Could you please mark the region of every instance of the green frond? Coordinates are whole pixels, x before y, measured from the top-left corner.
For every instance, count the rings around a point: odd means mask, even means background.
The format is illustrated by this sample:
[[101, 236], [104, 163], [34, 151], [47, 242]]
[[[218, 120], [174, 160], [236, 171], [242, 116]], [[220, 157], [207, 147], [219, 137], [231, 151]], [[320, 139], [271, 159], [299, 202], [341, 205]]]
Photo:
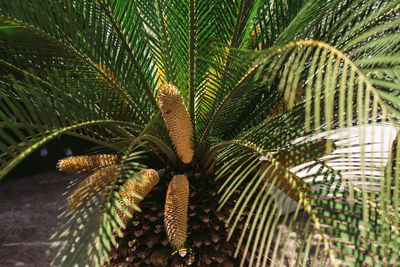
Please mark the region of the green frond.
[[81, 94], [87, 89], [89, 93], [93, 88], [86, 88], [87, 84], [76, 82], [81, 91], [73, 91], [59, 80], [56, 74], [47, 73], [46, 81], [33, 72], [29, 73], [22, 71], [23, 76], [17, 80], [2, 75], [2, 80], [8, 84], [0, 89], [2, 97], [0, 104], [1, 108], [0, 112], [1, 122], [0, 134], [2, 138], [0, 143], [5, 154], [2, 154], [2, 177], [33, 151], [47, 142], [62, 134], [74, 133], [89, 138], [93, 141], [110, 144], [116, 140], [111, 140], [119, 135], [119, 131], [114, 128], [124, 126], [126, 131], [134, 135], [141, 131], [142, 127], [134, 122], [111, 119], [112, 110], [99, 109], [98, 102], [93, 93], [89, 99], [87, 94]]
[[[49, 130], [36, 136], [29, 137], [25, 138], [19, 140], [21, 144], [17, 144], [16, 142], [5, 130], [1, 129], [0, 132], [1, 136], [6, 140], [9, 140], [10, 144], [8, 147], [4, 145], [5, 152], [7, 151], [10, 153], [2, 155], [2, 169], [0, 173], [0, 177], [2, 178], [13, 168], [25, 158], [35, 150], [56, 137], [66, 132], [70, 131], [79, 130], [82, 128], [87, 128], [113, 124], [118, 124], [120, 123], [115, 121], [109, 120], [98, 121], [89, 121], [77, 124], [62, 128]], [[11, 124], [10, 128], [16, 132], [17, 134], [19, 130], [18, 130]], [[123, 121], [121, 124], [124, 125]]]
[[[313, 189], [310, 195], [313, 200], [309, 203], [300, 201], [304, 206], [304, 211], [308, 213], [311, 226], [306, 232], [300, 232], [295, 235], [302, 242], [294, 247], [301, 251], [294, 257], [302, 263], [301, 256], [308, 264], [313, 260], [306, 251], [302, 254], [302, 250], [314, 245], [307, 242], [303, 235], [315, 236], [314, 230], [321, 235], [324, 246], [329, 253], [331, 264], [347, 264], [354, 265], [374, 262], [371, 255], [380, 255], [387, 263], [399, 260], [389, 255], [398, 247], [398, 231], [393, 229], [386, 240], [387, 247], [376, 249], [376, 242], [384, 242], [380, 239], [387, 235], [380, 225], [397, 225], [396, 221], [398, 217], [391, 206], [387, 212], [383, 210], [382, 202], [378, 201], [378, 192], [387, 188], [380, 180], [382, 186], [377, 186], [374, 180], [382, 178], [382, 174], [376, 174], [376, 170], [383, 168], [384, 158], [374, 157], [369, 158], [361, 152], [346, 152], [341, 155], [326, 159], [322, 162], [318, 160], [313, 164], [302, 168], [310, 173], [301, 179], [307, 183], [307, 187]], [[286, 241], [281, 244], [274, 234], [279, 231], [261, 230], [270, 225], [265, 225], [266, 221], [258, 221], [263, 211], [265, 220], [275, 220], [275, 227], [285, 227], [285, 221], [281, 221], [284, 217], [292, 223], [297, 219], [286, 210], [291, 205], [298, 211], [301, 205], [288, 198], [289, 192], [282, 188], [279, 184], [288, 184], [292, 186], [300, 186], [299, 182], [293, 183], [295, 177], [281, 162], [288, 159], [282, 158], [279, 153], [273, 155], [264, 154], [263, 149], [251, 143], [242, 143], [237, 141], [215, 143], [220, 149], [218, 178], [224, 179], [224, 184], [221, 188], [222, 193], [220, 202], [222, 206], [231, 197], [236, 199], [236, 204], [227, 223], [231, 223], [231, 233], [238, 230], [237, 224], [247, 217], [246, 226], [254, 219], [253, 226], [242, 230], [241, 239], [244, 243], [248, 237], [246, 252], [251, 253], [250, 260], [268, 262], [271, 251], [280, 251], [282, 247], [287, 245]], [[276, 241], [273, 247], [268, 247], [267, 251], [262, 251], [265, 241], [255, 245], [251, 248], [251, 244], [258, 242], [261, 237]], [[260, 156], [265, 160], [275, 158], [280, 159], [265, 169], [259, 168], [262, 163]], [[353, 170], [349, 167], [354, 165], [357, 174], [358, 166], [366, 172], [360, 176], [352, 174]], [[244, 187], [240, 193], [235, 193], [242, 183]], [[293, 188], [303, 200], [301, 190]], [[352, 146], [366, 149], [366, 145], [361, 144]], [[359, 225], [365, 226], [368, 231], [360, 230]], [[248, 155], [248, 149], [253, 150], [256, 154]], [[283, 190], [277, 193], [273, 185]], [[284, 171], [285, 175], [279, 175], [279, 170]], [[362, 194], [368, 189], [368, 197]], [[371, 177], [366, 181], [364, 175]], [[256, 211], [260, 205], [263, 210]], [[302, 169], [294, 172], [300, 174]], [[271, 207], [267, 212], [263, 209]], [[272, 261], [276, 262], [275, 254]], [[307, 153], [300, 153], [306, 157]], [[281, 164], [282, 169], [276, 167]], [[364, 164], [371, 164], [369, 168]], [[317, 170], [309, 172], [319, 166]], [[281, 209], [276, 216], [277, 209]], [[267, 216], [273, 212], [274, 216]], [[272, 219], [277, 216], [281, 219]], [[261, 199], [270, 204], [265, 204]], [[348, 160], [354, 158], [353, 162]]]
[[252, 31], [250, 35], [248, 36], [250, 49], [265, 49], [274, 45], [276, 39], [280, 37], [281, 33], [285, 30], [300, 11], [307, 3], [309, 1], [297, 0], [282, 1], [270, 0], [264, 2], [257, 11], [257, 15], [255, 17]]
[[175, 0], [171, 1], [159, 0], [161, 1], [143, 1], [139, 0], [137, 3], [137, 11], [141, 16], [148, 35], [151, 39], [151, 50], [157, 61], [158, 66], [163, 75], [162, 75], [166, 82], [173, 84], [179, 88], [184, 96], [187, 101], [187, 93], [188, 66], [189, 58], [188, 54], [189, 40], [189, 35], [187, 30], [189, 26], [189, 10], [188, 1]]
[[157, 154], [161, 154], [167, 157], [167, 161], [174, 165], [178, 162], [178, 158], [173, 148], [173, 144], [165, 124], [162, 115], [160, 111], [158, 114], [153, 117], [140, 134], [139, 141], [142, 140], [147, 141], [155, 148], [151, 149]]
[[[117, 171], [112, 177], [109, 177], [112, 181], [110, 185], [106, 190], [102, 190], [90, 201], [86, 204], [85, 208], [77, 211], [72, 211], [66, 210], [61, 214], [64, 225], [60, 225], [57, 232], [53, 235], [53, 239], [64, 240], [71, 240], [73, 243], [63, 245], [59, 250], [53, 263], [62, 266], [70, 266], [75, 264], [82, 265], [90, 263], [100, 267], [108, 258], [108, 253], [113, 245], [117, 244], [115, 234], [122, 235], [121, 228], [125, 228], [124, 222], [116, 212], [115, 207], [126, 216], [131, 216], [131, 211], [120, 203], [121, 200], [128, 200], [118, 192], [126, 192], [131, 195], [142, 198], [128, 188], [123, 188], [123, 184], [129, 179], [138, 179], [139, 184], [143, 178], [137, 173], [146, 167], [136, 162], [141, 158], [144, 151], [130, 146], [121, 156], [121, 160], [118, 164]], [[134, 204], [130, 202], [129, 206], [136, 210], [141, 210]], [[102, 203], [102, 210], [98, 206], [98, 202]]]
[[[300, 180], [296, 181], [293, 174], [287, 175], [288, 173], [279, 167], [279, 162], [275, 161], [271, 155], [266, 155], [268, 159], [274, 162], [266, 168], [261, 168], [263, 162], [259, 159], [262, 154], [262, 148], [259, 153], [248, 156], [249, 148], [257, 150], [252, 144], [242, 144], [231, 142], [217, 145], [223, 147], [220, 151], [220, 156], [218, 159], [220, 163], [229, 162], [218, 173], [217, 179], [225, 176], [230, 169], [234, 168], [236, 170], [224, 178], [224, 183], [220, 189], [223, 192], [220, 201], [222, 207], [230, 197], [237, 197], [236, 204], [229, 217], [226, 224], [232, 226], [228, 239], [237, 228], [238, 223], [245, 218], [244, 225], [250, 225], [240, 230], [242, 231], [235, 255], [237, 255], [243, 241], [245, 246], [241, 263], [242, 267], [246, 258], [249, 259], [250, 264], [256, 264], [258, 267], [262, 259], [263, 265], [270, 263], [268, 255], [274, 230], [277, 226], [278, 219], [274, 216], [267, 216], [276, 213], [279, 204], [274, 197], [275, 186], [289, 191], [292, 187], [306, 207], [312, 208], [306, 197], [307, 191], [300, 193]], [[245, 186], [239, 194], [234, 194], [241, 185]], [[312, 214], [311, 210], [309, 210], [310, 216], [317, 220]], [[282, 206], [277, 216], [282, 213]], [[240, 161], [232, 160], [232, 156]], [[282, 170], [286, 175], [280, 175]], [[271, 220], [275, 221], [271, 226]], [[308, 187], [304, 183], [302, 186]], [[267, 238], [270, 240], [266, 243]]]
[[[95, 79], [105, 80], [112, 90], [116, 92], [118, 98], [121, 93], [123, 101], [136, 102], [136, 106], [131, 107], [137, 110], [152, 112], [144, 105], [138, 106], [137, 98], [146, 99], [155, 103], [153, 93], [148, 92], [150, 89], [141, 91], [137, 86], [143, 82], [143, 76], [147, 76], [147, 79], [153, 79], [153, 66], [149, 60], [141, 59], [141, 63], [129, 59], [130, 65], [127, 62], [127, 57], [134, 52], [125, 50], [127, 47], [124, 42], [120, 43], [112, 43], [119, 39], [118, 33], [111, 32], [108, 35], [107, 30], [111, 26], [105, 11], [101, 9], [97, 4], [90, 2], [70, 1], [63, 3], [52, 3], [45, 7], [57, 13], [54, 13], [42, 8], [40, 3], [36, 1], [30, 1], [31, 8], [20, 12], [18, 6], [23, 4], [18, 2], [9, 7], [5, 2], [2, 14], [2, 20], [14, 25], [14, 24], [34, 34], [39, 36], [48, 42], [49, 40], [56, 45], [70, 57], [74, 54], [80, 64], [92, 71]], [[134, 51], [144, 57], [149, 56], [143, 51], [145, 48], [145, 43], [139, 42], [143, 46]], [[61, 69], [65, 70], [65, 63], [62, 54], [56, 62], [64, 65]], [[148, 72], [146, 75], [138, 72], [139, 64]], [[100, 17], [98, 22], [95, 21], [87, 23], [86, 20], [90, 21], [97, 16]], [[31, 14], [45, 14], [46, 12], [54, 15], [35, 16]], [[28, 37], [22, 45], [22, 47], [26, 47], [29, 36], [24, 37]], [[87, 71], [77, 70], [78, 74], [88, 73]], [[106, 57], [115, 56], [113, 60]], [[92, 40], [96, 35], [98, 36], [96, 40]], [[127, 88], [136, 88], [133, 90], [127, 90]], [[117, 77], [121, 83], [116, 82]], [[142, 93], [147, 92], [147, 96]], [[130, 77], [129, 80], [124, 77]], [[151, 90], [154, 90], [154, 84]]]
[[[150, 84], [154, 81], [153, 76], [154, 70], [153, 72], [154, 63], [150, 60], [146, 35], [140, 33], [140, 31], [144, 30], [141, 18], [135, 15], [136, 4], [125, 2], [121, 2], [97, 0], [97, 2], [109, 21], [115, 33], [118, 37], [121, 43], [120, 50], [113, 60], [116, 62], [114, 68], [122, 69], [118, 66], [129, 61], [132, 65], [123, 67], [129, 69], [131, 67], [136, 74], [137, 80], [136, 86], [142, 85], [149, 98], [154, 109], [158, 110], [157, 102], [156, 102], [154, 94], [154, 84]], [[125, 73], [116, 73], [122, 75], [126, 75], [130, 72], [125, 71]], [[132, 25], [140, 25], [135, 27]]]
[[[240, 266], [327, 266], [399, 265], [400, 259], [400, 194], [398, 133], [400, 114], [400, 46], [399, 23], [400, 0], [264, 0], [138, 0], [126, 1], [96, 0], [84, 1], [0, 0], [0, 179], [36, 149], [62, 134], [74, 135], [96, 143], [113, 155], [110, 160], [93, 166], [86, 161], [68, 169], [77, 172], [86, 168], [98, 172], [80, 184], [91, 192], [74, 193], [76, 210], [65, 209], [61, 216], [63, 222], [54, 238], [65, 242], [58, 249], [54, 265], [104, 265], [110, 260], [108, 255], [134, 211], [141, 211], [136, 200], [144, 197], [127, 185], [144, 182], [139, 173], [146, 165], [164, 166], [168, 174], [186, 173], [193, 193], [195, 174], [209, 174], [204, 179], [217, 179], [220, 207], [232, 206], [225, 224]], [[171, 137], [162, 116], [171, 114], [171, 110], [160, 110], [157, 98], [161, 84], [170, 84], [178, 88], [189, 115], [180, 132]], [[183, 139], [194, 151], [193, 162], [182, 166], [173, 147]], [[175, 244], [179, 248], [192, 237], [186, 235]], [[193, 129], [193, 137], [182, 136]], [[150, 161], [142, 157], [145, 152]], [[103, 170], [111, 166], [111, 172]]]
[[[378, 192], [385, 188], [382, 177], [386, 158], [377, 156], [371, 157], [365, 152], [369, 146], [366, 142], [366, 125], [389, 122], [396, 123], [389, 116], [389, 109], [370, 80], [348, 57], [335, 47], [318, 41], [308, 40], [288, 44], [283, 47], [270, 49], [269, 57], [263, 59], [250, 70], [259, 72], [254, 77], [263, 82], [266, 87], [272, 88], [280, 93], [287, 110], [275, 116], [269, 116], [265, 113], [265, 120], [237, 135], [235, 139], [224, 141], [217, 141], [211, 149], [217, 149], [224, 155], [217, 158], [220, 163], [231, 162], [223, 166], [218, 176], [225, 175], [228, 170], [233, 169], [221, 188], [224, 192], [221, 198], [222, 206], [242, 184], [247, 186], [237, 199], [238, 214], [232, 226], [232, 232], [249, 203], [254, 203], [247, 191], [254, 186], [260, 186], [262, 175], [255, 172], [261, 169], [269, 179], [269, 188], [273, 185], [286, 195], [291, 196], [290, 188], [299, 195], [293, 198], [303, 205], [314, 231], [321, 236], [331, 264], [338, 264], [343, 261], [350, 264], [373, 263], [371, 255], [378, 255], [388, 263], [394, 260], [387, 251], [396, 251], [398, 237], [395, 231], [390, 238], [385, 249], [379, 250], [374, 247], [377, 242], [381, 242], [382, 232], [376, 221], [385, 218], [392, 223], [399, 217], [395, 213], [382, 210], [381, 194], [378, 201]], [[357, 140], [359, 150], [352, 152], [357, 146], [347, 142], [348, 137], [342, 136], [335, 141], [337, 149], [347, 149], [346, 153], [338, 153], [321, 161], [317, 158], [325, 155], [312, 151], [313, 159], [319, 164], [323, 164], [312, 177], [312, 182], [305, 182], [304, 186], [309, 188], [318, 186], [318, 191], [311, 191], [312, 198], [307, 198], [307, 191], [301, 190], [295, 174], [284, 165], [290, 158], [290, 154], [282, 154], [286, 145], [291, 149], [295, 149], [297, 142], [311, 134], [331, 135], [342, 128], [350, 132], [352, 125], [359, 135]], [[345, 229], [337, 228], [331, 217], [337, 216], [324, 205], [339, 207], [354, 207], [359, 205], [358, 221]], [[265, 259], [256, 244], [251, 250], [249, 240], [246, 252], [251, 253], [249, 261]], [[296, 149], [297, 156], [304, 164], [309, 160], [306, 150]], [[266, 221], [259, 221], [250, 228], [250, 236], [255, 233], [257, 227], [261, 227]], [[271, 163], [265, 169], [258, 167], [261, 156]], [[262, 198], [273, 206], [273, 197], [259, 193]], [[259, 229], [255, 242], [263, 235], [267, 238], [273, 234], [262, 233]], [[304, 79], [302, 83], [300, 97], [296, 96], [299, 89], [297, 84], [300, 79]], [[382, 139], [382, 134], [372, 129], [372, 135]], [[257, 218], [262, 214], [253, 209], [251, 214]], [[274, 54], [286, 60], [273, 60]], [[249, 148], [254, 153], [253, 157], [247, 156]], [[304, 262], [308, 261], [308, 253], [304, 253]], [[382, 146], [377, 150], [387, 154]], [[361, 241], [350, 236], [362, 236]], [[360, 224], [364, 230], [355, 230]], [[303, 240], [300, 249], [306, 246]], [[282, 187], [279, 183], [291, 185]], [[232, 214], [228, 222], [234, 219]], [[246, 158], [242, 163], [240, 158]]]

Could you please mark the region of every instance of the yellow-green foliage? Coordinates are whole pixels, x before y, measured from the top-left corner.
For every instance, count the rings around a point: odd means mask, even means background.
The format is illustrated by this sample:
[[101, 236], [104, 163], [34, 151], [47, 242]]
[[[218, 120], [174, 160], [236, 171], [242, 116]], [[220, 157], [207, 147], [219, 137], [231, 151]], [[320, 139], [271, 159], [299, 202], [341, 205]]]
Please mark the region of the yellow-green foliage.
[[162, 85], [158, 93], [159, 102], [166, 125], [171, 137], [177, 153], [183, 163], [189, 163], [192, 161], [194, 152], [192, 143], [193, 135], [193, 130], [191, 121], [187, 110], [183, 101], [183, 99], [178, 90], [172, 85]]
[[187, 236], [188, 209], [189, 187], [189, 183], [187, 177], [184, 175], [175, 175], [169, 185], [168, 189], [165, 203], [164, 220], [167, 235], [172, 246], [179, 248], [183, 246], [186, 240]]
[[91, 175], [84, 180], [75, 188], [73, 192], [70, 196], [68, 200], [68, 206], [70, 210], [77, 210], [83, 207], [89, 200], [95, 196], [107, 186], [112, 184], [118, 169], [118, 165], [110, 165], [97, 170]]
[[[153, 169], [149, 169], [139, 172], [140, 178], [143, 180], [139, 180], [135, 177], [128, 179], [123, 185], [124, 190], [119, 191], [120, 195], [126, 199], [119, 199], [120, 204], [131, 214], [134, 212], [134, 208], [129, 203], [136, 205], [140, 205], [141, 199], [135, 197], [132, 193], [138, 194], [144, 198], [152, 189], [159, 181], [159, 176], [157, 171]], [[126, 225], [129, 220], [129, 216], [118, 208], [114, 207], [115, 211], [124, 223]]]
[[75, 156], [62, 159], [58, 162], [57, 166], [59, 170], [72, 173], [92, 173], [96, 170], [102, 167], [108, 166], [116, 163], [117, 159], [117, 155], [107, 154], [101, 154], [103, 155], [81, 156]]

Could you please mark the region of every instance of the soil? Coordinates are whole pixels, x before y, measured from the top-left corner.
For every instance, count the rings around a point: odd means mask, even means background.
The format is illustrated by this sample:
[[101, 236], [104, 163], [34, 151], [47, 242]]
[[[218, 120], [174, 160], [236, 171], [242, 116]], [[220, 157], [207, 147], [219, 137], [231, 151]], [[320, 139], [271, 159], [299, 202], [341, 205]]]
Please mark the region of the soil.
[[58, 208], [65, 204], [65, 197], [61, 195], [65, 192], [67, 186], [71, 180], [77, 177], [73, 175], [52, 171], [36, 175], [0, 181], [0, 266], [50, 266], [51, 256], [45, 253], [50, 246], [49, 238], [53, 232], [57, 222]]

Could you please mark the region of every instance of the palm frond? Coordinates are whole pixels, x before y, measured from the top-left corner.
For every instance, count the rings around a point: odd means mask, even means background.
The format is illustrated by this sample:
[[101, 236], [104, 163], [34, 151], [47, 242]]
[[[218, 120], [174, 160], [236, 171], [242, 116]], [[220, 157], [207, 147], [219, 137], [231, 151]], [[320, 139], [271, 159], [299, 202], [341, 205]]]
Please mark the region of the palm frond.
[[[262, 80], [264, 86], [278, 91], [290, 111], [271, 118], [264, 112], [265, 121], [238, 135], [238, 139], [220, 143], [221, 147], [229, 145], [226, 149], [231, 152], [220, 152], [228, 157], [221, 160], [236, 170], [226, 179], [227, 189], [221, 199], [222, 205], [247, 178], [256, 175], [248, 184], [250, 189], [257, 180], [257, 157], [264, 156], [263, 149], [278, 151], [285, 144], [311, 132], [328, 132], [332, 130], [358, 125], [359, 129], [364, 125], [391, 120], [387, 106], [380, 97], [378, 91], [353, 61], [338, 49], [325, 43], [309, 40], [289, 43], [282, 47], [276, 47], [266, 53], [267, 57], [250, 70], [259, 72], [252, 77]], [[382, 185], [374, 189], [383, 191], [382, 180], [375, 181], [381, 176], [384, 163], [383, 159], [378, 157], [371, 168], [366, 167], [365, 142], [365, 135], [361, 134], [359, 167], [363, 172], [352, 176], [342, 169], [338, 172], [341, 178], [337, 181], [338, 171], [334, 167], [320, 170], [318, 174], [330, 179], [321, 182], [325, 191], [321, 194], [317, 194], [311, 205], [307, 201], [302, 203], [310, 218], [313, 225], [324, 241], [325, 250], [329, 251], [331, 264], [342, 260], [352, 264], [372, 262], [371, 254], [377, 253], [387, 263], [398, 260], [387, 252], [396, 250], [398, 237], [395, 232], [388, 240], [389, 246], [378, 251], [374, 247], [384, 233], [374, 224], [389, 215], [376, 205], [383, 199], [377, 200], [375, 191], [369, 187], [379, 182]], [[360, 233], [363, 238], [360, 250], [350, 249], [361, 245], [345, 231], [336, 230], [334, 223], [335, 212], [324, 212], [327, 204], [336, 207], [348, 207], [352, 209], [357, 205], [361, 208], [356, 225], [362, 224], [364, 228]], [[244, 165], [234, 166], [239, 162], [230, 160], [228, 156], [237, 158], [250, 148], [258, 154], [251, 164], [248, 159]], [[234, 229], [248, 202], [252, 203], [244, 192], [238, 200], [242, 207], [232, 227]], [[292, 186], [297, 186], [292, 173], [284, 168], [282, 170]], [[276, 165], [270, 164], [271, 171], [265, 171], [272, 178], [278, 179]], [[300, 80], [305, 92], [300, 98], [296, 96]], [[251, 252], [250, 261], [256, 260], [254, 252], [249, 248], [249, 241], [246, 251]], [[268, 256], [259, 252], [257, 264]], [[398, 216], [391, 212], [388, 220], [392, 223]], [[350, 205], [342, 199], [343, 194], [352, 201]], [[319, 197], [327, 195], [329, 200], [320, 202]], [[292, 45], [300, 48], [293, 54]], [[254, 233], [256, 225], [250, 229], [250, 236]], [[269, 121], [274, 121], [274, 127], [267, 126]], [[308, 253], [304, 253], [304, 262], [307, 262]], [[229, 169], [225, 164], [222, 168], [225, 172]], [[256, 218], [261, 215], [253, 209]], [[347, 230], [354, 233], [349, 224]], [[330, 241], [329, 235], [334, 236], [334, 240]], [[271, 56], [277, 52], [277, 59]], [[274, 142], [274, 136], [281, 141]], [[305, 246], [304, 238], [300, 248]], [[372, 173], [381, 169], [380, 174]], [[267, 70], [260, 66], [270, 66]], [[370, 231], [376, 231], [371, 237]], [[259, 221], [259, 226], [266, 221]], [[266, 232], [264, 236], [273, 235]], [[397, 102], [391, 98], [392, 104]], [[260, 235], [255, 239], [258, 243]], [[243, 197], [247, 200], [241, 203]], [[299, 199], [302, 202], [304, 196]], [[241, 147], [236, 149], [237, 144]], [[390, 109], [392, 115], [394, 110]], [[266, 158], [275, 157], [271, 155]]]
[[[93, 199], [87, 203], [84, 209], [71, 211], [67, 209], [61, 214], [64, 224], [60, 226], [52, 238], [58, 240], [68, 240], [73, 242], [67, 242], [60, 247], [52, 249], [58, 249], [57, 255], [52, 263], [63, 266], [68, 266], [76, 264], [83, 264], [94, 263], [98, 266], [102, 265], [104, 261], [108, 260], [108, 253], [112, 246], [116, 244], [114, 233], [115, 231], [120, 237], [122, 234], [121, 229], [126, 227], [121, 216], [118, 215], [117, 211], [124, 216], [132, 216], [129, 206], [124, 206], [125, 202], [129, 203], [130, 208], [141, 211], [139, 207], [133, 203], [130, 203], [123, 192], [140, 199], [143, 197], [134, 192], [129, 188], [124, 187], [124, 183], [128, 180], [140, 184], [143, 179], [138, 173], [146, 167], [136, 162], [143, 156], [144, 150], [130, 146], [124, 153], [118, 163], [117, 169], [113, 176], [107, 177], [112, 180], [108, 189], [99, 191]], [[99, 210], [98, 203], [103, 202], [103, 208]]]
[[258, 10], [255, 19], [254, 17], [255, 22], [253, 25], [253, 29], [250, 36], [248, 37], [249, 41], [249, 49], [265, 49], [271, 47], [280, 36], [281, 33], [286, 29], [302, 8], [306, 5], [308, 1], [299, 0], [281, 1], [270, 0], [263, 3]]
[[[149, 98], [154, 109], [159, 110], [155, 99], [154, 92], [155, 87], [154, 80], [154, 62], [151, 60], [147, 36], [141, 32], [144, 30], [140, 16], [135, 15], [136, 4], [130, 3], [126, 3], [115, 1], [108, 1], [98, 0], [99, 7], [107, 18], [116, 36], [118, 37], [120, 44], [117, 45], [118, 50], [115, 50], [111, 64], [112, 69], [115, 69], [118, 76], [123, 75], [135, 74], [136, 82], [129, 84], [129, 87], [134, 87], [143, 86], [148, 98]], [[121, 80], [125, 81], [128, 79], [123, 79]], [[123, 68], [120, 67], [124, 64]]]
[[[25, 72], [29, 73], [33, 71], [37, 75], [42, 70], [54, 71], [56, 69], [59, 73], [58, 75], [66, 81], [71, 82], [71, 78], [78, 79], [79, 76], [83, 82], [92, 79], [91, 86], [96, 84], [93, 80], [98, 80], [96, 86], [108, 86], [111, 95], [115, 94], [116, 100], [123, 101], [121, 104], [133, 107], [137, 106], [119, 84], [116, 83], [114, 78], [102, 64], [95, 63], [83, 55], [85, 51], [79, 51], [69, 43], [60, 41], [62, 33], [54, 34], [52, 28], [44, 30], [38, 27], [36, 21], [26, 20], [15, 16], [10, 12], [8, 16], [2, 13], [2, 20], [7, 21], [12, 25], [18, 25], [20, 30], [19, 34], [15, 34], [11, 39], [9, 35], [2, 39], [4, 52], [10, 55], [1, 63], [14, 72]], [[25, 59], [30, 58], [35, 65], [25, 65]], [[29, 39], [29, 49], [25, 49]], [[71, 90], [77, 86], [76, 85], [70, 85]], [[54, 21], [47, 24], [55, 25]], [[65, 72], [71, 66], [75, 67]], [[32, 17], [29, 13], [24, 16]], [[24, 58], [20, 55], [24, 53]]]
[[[61, 134], [69, 134], [87, 139], [113, 150], [104, 162], [89, 163], [89, 158], [81, 158], [72, 166], [63, 165], [66, 170], [96, 172], [73, 193], [72, 210], [65, 210], [62, 216], [64, 222], [55, 238], [64, 242], [54, 264], [69, 266], [76, 264], [101, 265], [109, 260], [108, 253], [117, 242], [138, 204], [150, 187], [140, 194], [133, 185], [144, 185], [139, 173], [144, 167], [142, 154], [146, 152], [162, 161], [148, 163], [156, 165], [165, 164], [168, 174], [185, 173], [185, 191], [174, 201], [180, 204], [182, 229], [176, 241], [167, 218], [167, 231], [174, 249], [183, 247], [186, 240], [188, 184], [197, 175], [208, 174], [219, 183], [220, 209], [232, 205], [226, 223], [228, 238], [235, 246], [234, 256], [240, 256], [240, 266], [297, 265], [373, 265], [378, 261], [384, 265], [395, 265], [400, 262], [399, 163], [398, 133], [393, 141], [400, 117], [399, 27], [400, 17], [400, 0], [314, 0], [281, 0], [201, 1], [191, 0], [121, 1], [101, 0], [79, 1], [0, 0], [0, 179], [35, 149]], [[179, 105], [185, 121], [177, 120], [172, 128], [168, 120], [177, 103], [166, 108], [162, 84], [169, 84], [180, 91]], [[178, 160], [182, 146], [188, 150], [185, 167]], [[168, 188], [167, 201], [176, 197]]]

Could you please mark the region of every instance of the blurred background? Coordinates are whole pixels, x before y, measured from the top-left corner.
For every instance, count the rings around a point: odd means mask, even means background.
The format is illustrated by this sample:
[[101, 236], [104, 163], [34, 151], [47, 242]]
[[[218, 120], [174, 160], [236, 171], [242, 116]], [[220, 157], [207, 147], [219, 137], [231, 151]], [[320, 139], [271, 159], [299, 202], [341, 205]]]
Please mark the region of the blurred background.
[[48, 171], [55, 171], [57, 162], [62, 158], [74, 155], [80, 155], [85, 154], [92, 146], [93, 148], [93, 143], [73, 136], [64, 135], [58, 137], [51, 141], [41, 148], [35, 151], [23, 161], [13, 169], [10, 173], [5, 176], [5, 180], [15, 178], [27, 176], [37, 174]]

